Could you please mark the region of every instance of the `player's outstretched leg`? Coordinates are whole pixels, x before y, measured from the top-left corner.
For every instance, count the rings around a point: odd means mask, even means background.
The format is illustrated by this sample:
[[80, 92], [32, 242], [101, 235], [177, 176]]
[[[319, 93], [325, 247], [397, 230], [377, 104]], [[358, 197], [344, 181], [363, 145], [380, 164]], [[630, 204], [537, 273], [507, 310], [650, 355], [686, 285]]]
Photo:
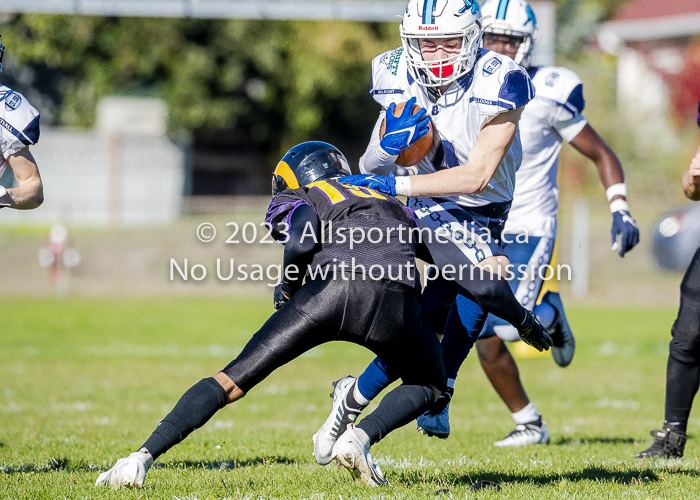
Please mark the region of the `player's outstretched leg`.
[[[543, 297], [542, 302], [536, 307], [534, 311], [543, 324], [547, 329], [553, 341], [552, 350], [552, 356], [557, 365], [564, 367], [568, 366], [571, 362], [573, 358], [575, 350], [575, 339], [566, 317], [563, 304], [560, 296], [558, 292], [548, 291]], [[547, 320], [553, 316], [551, 323]], [[550, 313], [551, 309], [554, 309], [554, 314]]]
[[189, 434], [203, 425], [220, 409], [224, 407], [229, 400], [226, 389], [214, 378], [205, 378], [186, 391], [169, 414], [159, 423], [156, 429], [139, 450], [125, 458], [119, 459], [113, 467], [99, 476], [96, 482], [96, 486], [109, 486], [115, 490], [125, 486], [142, 487], [149, 469], [155, 460], [173, 446], [185, 439]]

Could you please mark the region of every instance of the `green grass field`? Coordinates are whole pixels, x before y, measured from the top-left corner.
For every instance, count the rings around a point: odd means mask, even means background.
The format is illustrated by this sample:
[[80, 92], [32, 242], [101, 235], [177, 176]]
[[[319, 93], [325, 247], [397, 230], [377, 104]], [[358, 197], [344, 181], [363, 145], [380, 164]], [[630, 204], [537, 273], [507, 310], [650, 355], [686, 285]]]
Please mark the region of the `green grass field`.
[[[273, 310], [268, 300], [177, 299], [145, 300], [96, 300], [2, 299], [0, 307], [0, 498], [16, 499], [149, 498], [175, 499], [264, 498], [436, 498], [435, 491], [449, 489], [453, 498], [700, 498], [700, 445], [691, 436], [684, 460], [643, 463], [630, 457], [649, 442], [648, 432], [662, 421], [666, 354], [675, 309], [609, 309], [571, 308], [568, 312], [580, 346], [573, 363], [568, 369], [557, 368], [549, 357], [519, 360], [525, 386], [550, 426], [553, 444], [517, 450], [495, 448], [490, 445], [513, 429], [509, 413], [488, 385], [474, 355], [463, 365], [451, 411], [452, 435], [446, 442], [417, 435], [412, 424], [394, 433], [372, 449], [391, 486], [378, 491], [354, 485], [346, 471], [314, 464], [311, 437], [330, 411], [330, 382], [347, 374], [359, 374], [373, 355], [350, 344], [326, 344], [278, 371], [239, 402], [221, 411], [205, 426], [158, 460], [142, 490], [112, 491], [93, 487], [97, 474], [139, 447], [188, 386], [224, 367]], [[469, 493], [469, 487], [480, 478], [502, 483], [502, 492]], [[697, 410], [691, 420], [691, 435], [700, 422]]]

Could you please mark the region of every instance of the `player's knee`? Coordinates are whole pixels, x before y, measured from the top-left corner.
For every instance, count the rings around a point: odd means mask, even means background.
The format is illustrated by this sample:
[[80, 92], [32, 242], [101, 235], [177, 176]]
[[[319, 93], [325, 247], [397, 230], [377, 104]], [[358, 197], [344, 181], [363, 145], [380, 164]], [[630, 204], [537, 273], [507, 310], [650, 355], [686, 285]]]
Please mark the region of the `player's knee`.
[[496, 361], [498, 357], [500, 349], [500, 344], [502, 343], [496, 335], [487, 337], [479, 338], [476, 342], [476, 346], [479, 359], [482, 364], [490, 364]]
[[688, 366], [696, 366], [700, 364], [698, 354], [700, 351], [700, 332], [679, 332], [674, 325], [673, 338], [670, 344], [669, 357], [673, 360], [681, 364]]

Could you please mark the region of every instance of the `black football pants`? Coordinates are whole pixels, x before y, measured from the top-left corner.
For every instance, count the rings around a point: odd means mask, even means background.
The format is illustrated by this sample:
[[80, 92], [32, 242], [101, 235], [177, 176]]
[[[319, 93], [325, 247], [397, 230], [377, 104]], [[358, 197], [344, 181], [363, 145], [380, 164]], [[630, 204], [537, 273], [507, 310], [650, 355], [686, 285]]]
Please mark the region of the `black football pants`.
[[684, 276], [681, 286], [681, 298], [678, 316], [672, 328], [672, 338], [667, 368], [667, 378], [665, 412], [666, 423], [674, 425], [678, 430], [685, 432], [693, 400], [700, 385], [700, 248], [698, 248]]
[[363, 280], [356, 276], [358, 280], [314, 280], [306, 283], [293, 298], [271, 317], [251, 339], [238, 357], [222, 371], [243, 391], [247, 392], [276, 369], [314, 347], [329, 341], [348, 341], [364, 346], [382, 358], [401, 377], [403, 384], [392, 390], [382, 401], [375, 411], [365, 417], [358, 425], [368, 436], [371, 444], [376, 443], [393, 430], [409, 423], [429, 409], [434, 402], [433, 388], [444, 391], [447, 381], [441, 347], [434, 330], [424, 325], [421, 313], [421, 299], [417, 290], [402, 284], [386, 280]]

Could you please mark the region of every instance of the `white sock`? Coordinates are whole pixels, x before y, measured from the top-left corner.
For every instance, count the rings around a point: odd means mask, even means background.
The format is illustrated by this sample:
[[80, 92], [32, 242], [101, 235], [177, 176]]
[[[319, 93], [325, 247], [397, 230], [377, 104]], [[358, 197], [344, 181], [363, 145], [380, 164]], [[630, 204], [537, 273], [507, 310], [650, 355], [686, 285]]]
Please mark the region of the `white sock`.
[[454, 388], [455, 379], [449, 378], [448, 378], [447, 382], [447, 386], [450, 388]]
[[538, 413], [533, 403], [531, 401], [526, 407], [519, 411], [511, 414], [513, 419], [517, 425], [520, 425], [528, 423], [539, 420], [542, 417]]
[[367, 406], [369, 404], [370, 400], [369, 400], [360, 392], [357, 381], [356, 381], [353, 388], [353, 396], [356, 402], [363, 407]]

